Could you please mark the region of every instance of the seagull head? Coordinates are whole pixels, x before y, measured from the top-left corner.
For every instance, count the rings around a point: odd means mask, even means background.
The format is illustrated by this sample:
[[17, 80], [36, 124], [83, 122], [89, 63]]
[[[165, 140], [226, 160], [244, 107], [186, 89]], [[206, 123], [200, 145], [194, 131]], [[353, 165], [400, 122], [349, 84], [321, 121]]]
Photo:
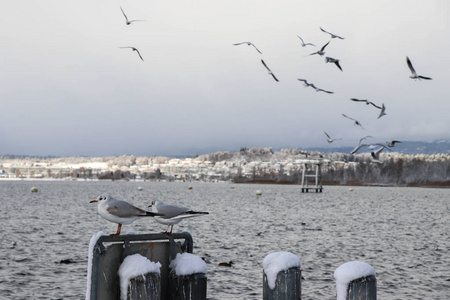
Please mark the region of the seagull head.
[[106, 201], [112, 197], [109, 194], [105, 193], [102, 194], [95, 199], [90, 201], [90, 203], [101, 203], [102, 201]]

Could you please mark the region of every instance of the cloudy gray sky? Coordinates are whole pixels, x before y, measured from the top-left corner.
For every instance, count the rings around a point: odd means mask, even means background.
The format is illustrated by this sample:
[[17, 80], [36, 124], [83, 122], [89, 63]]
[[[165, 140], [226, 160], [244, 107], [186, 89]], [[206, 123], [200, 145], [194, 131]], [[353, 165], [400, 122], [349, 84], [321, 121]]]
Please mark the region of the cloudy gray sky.
[[[430, 141], [449, 137], [450, 107], [448, 88], [450, 81], [450, 1], [434, 1], [399, 0], [353, 1], [199, 0], [73, 1], [49, 0], [1, 0], [0, 9], [0, 154], [55, 155], [178, 155], [263, 146], [278, 148], [328, 146], [323, 131], [343, 140], [334, 142], [333, 146], [356, 145], [361, 137], [371, 135], [381, 142], [393, 139]], [[332, 39], [326, 50], [326, 55], [339, 59], [343, 72], [317, 55], [308, 56], [330, 40], [330, 36], [320, 31], [319, 27], [344, 37], [344, 40]], [[378, 120], [377, 108], [353, 102], [348, 98], [359, 98], [385, 104], [387, 115]], [[412, 81], [405, 57], [410, 57], [417, 72], [434, 80]], [[296, 78], [304, 78], [335, 94], [319, 93], [302, 85]], [[126, 26], [120, 5], [131, 19], [146, 20]], [[296, 34], [318, 46], [303, 48]], [[262, 58], [280, 81], [275, 82], [261, 63]], [[343, 117], [342, 113], [359, 120], [365, 131]], [[263, 54], [246, 45], [232, 46], [243, 41], [252, 41]], [[122, 45], [139, 48], [144, 62], [130, 49], [121, 49]]]

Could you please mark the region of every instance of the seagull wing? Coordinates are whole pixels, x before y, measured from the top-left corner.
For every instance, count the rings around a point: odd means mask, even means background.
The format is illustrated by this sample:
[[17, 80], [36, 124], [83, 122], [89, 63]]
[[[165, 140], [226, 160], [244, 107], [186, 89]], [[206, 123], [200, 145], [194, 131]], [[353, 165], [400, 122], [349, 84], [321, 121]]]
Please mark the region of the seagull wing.
[[271, 71], [270, 74], [274, 79], [274, 80], [278, 82], [279, 81], [276, 77]]
[[127, 25], [129, 22], [127, 17], [122, 8], [120, 7], [121, 10], [126, 20]]
[[347, 116], [348, 115], [342, 114], [343, 117], [344, 115], [344, 117], [352, 120], [356, 122], [358, 121], [352, 118]]
[[340, 65], [338, 60], [337, 60], [334, 62], [338, 68], [342, 71], [343, 71]]
[[[368, 104], [370, 104], [375, 107], [379, 109], [381, 109], [383, 108], [379, 106], [370, 101], [367, 101]], [[384, 104], [383, 105], [384, 107]]]
[[137, 52], [141, 60], [144, 61], [139, 51], [135, 48], [132, 49]]
[[324, 134], [330, 139], [332, 138], [324, 131]]
[[324, 50], [330, 42], [331, 41], [328, 42], [322, 47], [320, 51], [322, 51], [323, 53]]
[[350, 154], [354, 154], [363, 147], [369, 146], [366, 144], [362, 144], [358, 146], [350, 152]]
[[306, 84], [308, 84], [307, 80], [305, 79], [296, 79], [303, 82]]
[[254, 44], [250, 43], [248, 44], [251, 45], [261, 54], [262, 54], [262, 53]]
[[354, 98], [350, 98], [350, 100], [358, 102], [367, 102], [367, 100], [363, 100]]
[[268, 68], [268, 67], [263, 60], [262, 58], [261, 61], [265, 68], [270, 72], [272, 71]]
[[320, 88], [316, 88], [316, 92], [317, 90], [318, 92], [321, 91], [327, 93], [332, 94], [335, 92], [325, 90]]
[[297, 35], [297, 37], [301, 40], [303, 48], [305, 45], [306, 47], [306, 45], [301, 37]]
[[409, 68], [413, 75], [417, 76], [417, 74], [408, 56], [406, 57], [407, 61], [407, 64]]
[[423, 76], [417, 76], [421, 79], [430, 80], [432, 80], [432, 78]]

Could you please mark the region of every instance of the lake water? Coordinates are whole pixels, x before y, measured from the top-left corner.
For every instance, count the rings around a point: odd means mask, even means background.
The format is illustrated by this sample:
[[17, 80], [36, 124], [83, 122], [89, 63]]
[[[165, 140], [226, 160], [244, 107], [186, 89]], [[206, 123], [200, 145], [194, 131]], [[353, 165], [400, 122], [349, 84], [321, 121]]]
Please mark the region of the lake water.
[[[88, 202], [104, 192], [144, 208], [156, 199], [193, 208], [210, 214], [183, 221], [174, 227], [174, 231], [189, 230], [194, 238], [194, 254], [208, 259], [208, 299], [262, 299], [262, 262], [265, 256], [273, 252], [288, 251], [298, 256], [302, 263], [302, 299], [335, 299], [336, 288], [333, 273], [343, 263], [355, 260], [363, 261], [373, 266], [377, 274], [377, 294], [379, 299], [450, 299], [450, 189], [378, 187], [348, 187], [326, 186], [323, 193], [301, 193], [300, 186], [286, 185], [241, 185], [222, 183], [91, 182], [34, 181], [0, 181], [0, 208], [2, 219], [0, 225], [0, 299], [84, 299], [86, 290], [87, 257], [90, 238], [99, 231], [114, 233], [118, 226], [101, 218], [97, 212], [97, 206]], [[137, 234], [165, 231], [166, 227], [150, 219], [141, 219], [122, 227], [122, 232], [133, 231]], [[231, 261], [235, 264], [230, 268], [219, 267], [217, 263]], [[73, 264], [60, 264], [61, 260], [72, 259]], [[30, 193], [33, 186], [39, 187], [39, 193]], [[258, 189], [263, 192], [262, 197], [255, 194]]]

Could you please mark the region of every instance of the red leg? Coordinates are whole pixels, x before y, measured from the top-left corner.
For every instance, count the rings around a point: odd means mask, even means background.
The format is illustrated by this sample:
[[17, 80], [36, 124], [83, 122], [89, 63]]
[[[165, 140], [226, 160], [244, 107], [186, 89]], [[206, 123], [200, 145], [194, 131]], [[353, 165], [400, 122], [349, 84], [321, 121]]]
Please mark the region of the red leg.
[[122, 224], [119, 223], [118, 226], [117, 232], [112, 234], [111, 235], [111, 236], [115, 236], [120, 235]]

